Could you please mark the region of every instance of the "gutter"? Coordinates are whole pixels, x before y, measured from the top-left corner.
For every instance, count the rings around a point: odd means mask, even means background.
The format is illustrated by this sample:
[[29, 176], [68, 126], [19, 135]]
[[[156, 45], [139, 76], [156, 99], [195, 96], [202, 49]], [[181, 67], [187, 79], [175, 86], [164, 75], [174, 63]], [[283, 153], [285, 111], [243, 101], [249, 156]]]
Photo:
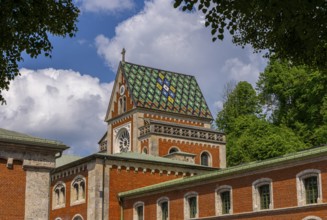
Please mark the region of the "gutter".
[[124, 213], [123, 210], [124, 212], [123, 206], [123, 202], [124, 202], [123, 198], [122, 198], [118, 196], [117, 195], [118, 202], [119, 200], [120, 212], [120, 220], [124, 220]]
[[104, 212], [105, 210], [104, 205], [104, 201], [105, 195], [104, 190], [105, 186], [104, 188], [105, 182], [105, 169], [106, 165], [105, 163], [107, 159], [107, 157], [104, 157], [103, 159], [103, 163], [102, 178], [102, 220], [104, 220]]

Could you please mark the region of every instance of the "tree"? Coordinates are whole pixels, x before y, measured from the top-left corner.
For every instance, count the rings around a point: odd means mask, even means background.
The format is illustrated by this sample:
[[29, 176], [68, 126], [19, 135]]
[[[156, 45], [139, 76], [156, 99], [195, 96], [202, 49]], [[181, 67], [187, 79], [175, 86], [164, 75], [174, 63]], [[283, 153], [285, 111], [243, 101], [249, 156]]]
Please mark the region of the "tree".
[[325, 70], [327, 66], [327, 2], [323, 0], [305, 1], [301, 0], [283, 1], [273, 1], [251, 0], [246, 1], [226, 0], [175, 0], [174, 7], [182, 6], [182, 10], [193, 10], [196, 6], [205, 16], [205, 26], [211, 28], [212, 40], [223, 39], [226, 29], [232, 35], [234, 43], [241, 46], [249, 44], [258, 52], [263, 50], [267, 52], [268, 57], [274, 54], [280, 58], [290, 60], [294, 64], [306, 64], [309, 66]]
[[242, 115], [252, 115], [259, 114], [261, 109], [260, 108], [256, 92], [253, 88], [248, 82], [242, 81], [237, 84], [234, 89], [229, 86], [225, 87], [226, 89], [225, 95], [226, 99], [224, 103], [223, 108], [217, 115], [216, 124], [218, 129], [225, 132], [230, 132], [232, 126], [236, 118]]
[[290, 129], [284, 126], [279, 127], [268, 122], [253, 115], [244, 115], [237, 118], [234, 123], [231, 132], [227, 134], [227, 160], [228, 166], [237, 165], [248, 162], [262, 160], [271, 158], [298, 151], [306, 148], [306, 146], [296, 134]]
[[260, 74], [259, 79], [257, 83], [258, 89], [262, 103], [267, 105], [271, 110], [271, 120], [275, 125], [282, 126], [280, 125], [286, 126], [291, 129], [304, 140], [303, 141], [311, 145], [317, 145], [326, 144], [327, 124], [327, 75], [320, 71], [314, 70], [304, 65], [300, 66], [295, 66], [288, 61], [273, 58], [270, 62], [263, 73]]
[[285, 126], [278, 126], [271, 123], [261, 114], [261, 109], [260, 100], [252, 86], [246, 82], [239, 82], [231, 92], [227, 95], [227, 99], [224, 103], [223, 108], [217, 115], [216, 124], [218, 128], [226, 133], [227, 145], [226, 144], [227, 158], [227, 164], [230, 166], [253, 161], [266, 159], [297, 151], [306, 148], [306, 146], [296, 134], [290, 129]]
[[0, 102], [4, 104], [5, 100], [1, 93], [4, 90], [8, 90], [11, 79], [12, 80], [19, 75], [18, 63], [22, 61], [22, 52], [24, 52], [31, 57], [35, 58], [42, 53], [46, 56], [51, 56], [52, 46], [48, 36], [50, 34], [64, 37], [66, 36], [73, 37], [77, 30], [76, 24], [79, 11], [78, 8], [73, 5], [72, 0], [5, 0], [0, 2], [0, 51], [2, 55], [0, 59]]

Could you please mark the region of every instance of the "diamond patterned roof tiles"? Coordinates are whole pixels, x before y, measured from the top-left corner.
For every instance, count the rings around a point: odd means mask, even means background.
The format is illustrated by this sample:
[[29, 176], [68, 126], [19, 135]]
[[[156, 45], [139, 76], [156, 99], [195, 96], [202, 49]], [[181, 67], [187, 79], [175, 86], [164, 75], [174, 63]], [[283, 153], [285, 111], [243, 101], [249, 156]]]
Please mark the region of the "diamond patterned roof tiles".
[[212, 116], [201, 91], [194, 76], [186, 75], [169, 71], [161, 70], [126, 62], [121, 62], [121, 68], [125, 77], [134, 102], [137, 107], [141, 107], [158, 110], [176, 113], [203, 118], [212, 119]]

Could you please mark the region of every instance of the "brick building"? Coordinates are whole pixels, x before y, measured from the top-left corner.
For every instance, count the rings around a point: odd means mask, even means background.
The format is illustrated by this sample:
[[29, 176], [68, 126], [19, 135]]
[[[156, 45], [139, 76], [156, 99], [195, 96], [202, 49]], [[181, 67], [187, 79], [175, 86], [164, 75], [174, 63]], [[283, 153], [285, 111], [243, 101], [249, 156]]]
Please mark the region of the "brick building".
[[[130, 63], [123, 60], [119, 66], [105, 119], [108, 125], [105, 133], [99, 142], [99, 151], [84, 158], [64, 155], [57, 159], [55, 168], [51, 170], [48, 205], [49, 209], [49, 220], [73, 220], [126, 219], [136, 220], [151, 219], [289, 219], [311, 220], [327, 219], [327, 147], [317, 148], [278, 158], [226, 168], [225, 135], [210, 128], [213, 118], [195, 78], [191, 76]], [[22, 186], [21, 190], [27, 187]]]
[[56, 141], [47, 140], [30, 136], [16, 132], [3, 129], [0, 128], [0, 220], [7, 220], [29, 219], [38, 220], [49, 219], [49, 192], [50, 172], [55, 166], [55, 159], [60, 156], [62, 152], [69, 147], [61, 143]]

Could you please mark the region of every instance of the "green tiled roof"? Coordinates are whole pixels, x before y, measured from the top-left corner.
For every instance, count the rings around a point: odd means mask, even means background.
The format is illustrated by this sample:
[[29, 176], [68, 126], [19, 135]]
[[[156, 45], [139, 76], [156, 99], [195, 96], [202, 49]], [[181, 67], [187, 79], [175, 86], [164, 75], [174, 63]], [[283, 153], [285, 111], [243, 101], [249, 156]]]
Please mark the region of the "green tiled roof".
[[191, 177], [186, 177], [173, 180], [153, 185], [124, 192], [117, 194], [121, 197], [127, 197], [141, 195], [145, 193], [155, 192], [161, 190], [166, 190], [173, 189], [180, 186], [183, 187], [188, 184], [201, 183], [211, 180], [232, 176], [238, 174], [243, 174], [246, 172], [267, 168], [271, 168], [282, 165], [286, 163], [292, 163], [295, 161], [299, 161], [303, 160], [307, 158], [312, 158], [327, 155], [327, 145], [322, 147], [314, 148], [307, 150], [285, 155], [277, 158], [269, 159], [262, 161], [253, 162], [241, 165], [218, 170], [206, 174], [198, 175]]
[[201, 91], [194, 76], [187, 75], [153, 68], [125, 62], [121, 62], [121, 68], [126, 79], [134, 102], [137, 107], [141, 107], [164, 111], [205, 118], [212, 119], [212, 116]]
[[70, 163], [78, 160], [82, 158], [82, 157], [74, 155], [62, 155], [62, 156], [56, 159], [56, 168]]
[[20, 143], [24, 144], [35, 145], [45, 147], [65, 149], [69, 148], [69, 147], [58, 141], [45, 139], [31, 136], [26, 134], [21, 133], [0, 128], [0, 141], [2, 141], [14, 143]]

